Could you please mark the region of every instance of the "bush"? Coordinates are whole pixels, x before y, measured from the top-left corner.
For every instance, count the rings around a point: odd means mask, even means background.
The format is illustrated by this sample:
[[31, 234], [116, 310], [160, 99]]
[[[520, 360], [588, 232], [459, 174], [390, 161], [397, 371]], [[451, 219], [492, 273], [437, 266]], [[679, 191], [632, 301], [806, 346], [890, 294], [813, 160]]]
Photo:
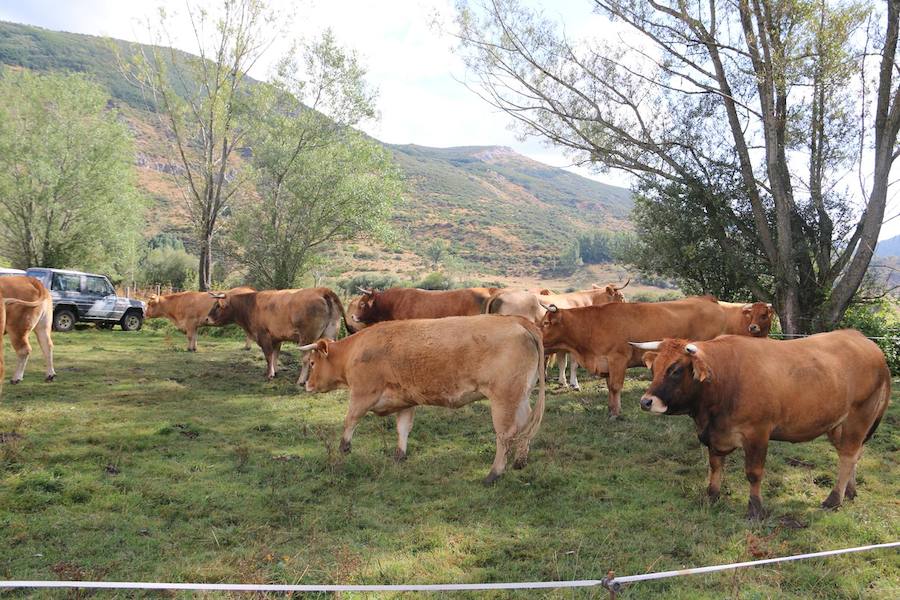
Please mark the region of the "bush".
[[162, 246], [151, 250], [141, 264], [141, 272], [138, 278], [139, 282], [143, 285], [159, 284], [177, 289], [186, 289], [197, 277], [197, 271], [198, 259], [182, 249], [177, 249], [170, 246]]
[[439, 272], [432, 272], [416, 284], [415, 287], [428, 290], [446, 290], [451, 289], [452, 283], [448, 276]]
[[873, 340], [883, 351], [892, 374], [900, 374], [900, 318], [897, 313], [897, 302], [887, 298], [883, 298], [874, 303], [858, 304], [850, 307], [845, 314], [839, 327], [857, 329], [868, 337], [885, 338]]
[[383, 290], [391, 287], [395, 287], [399, 285], [399, 281], [394, 275], [389, 275], [370, 273], [364, 273], [345, 280], [339, 281], [336, 285], [343, 290], [346, 295], [351, 296], [359, 295], [358, 288], [373, 289]]

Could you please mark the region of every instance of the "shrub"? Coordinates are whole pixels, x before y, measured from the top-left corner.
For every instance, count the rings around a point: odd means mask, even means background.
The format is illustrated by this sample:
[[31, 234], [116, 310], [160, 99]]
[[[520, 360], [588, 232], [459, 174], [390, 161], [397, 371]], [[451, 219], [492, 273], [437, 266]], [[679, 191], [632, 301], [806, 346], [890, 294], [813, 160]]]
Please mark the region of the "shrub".
[[145, 285], [157, 284], [170, 286], [175, 289], [184, 289], [197, 278], [197, 258], [182, 249], [177, 249], [170, 246], [161, 246], [151, 250], [141, 264], [141, 272], [138, 278], [139, 282]]
[[394, 275], [389, 275], [370, 273], [364, 273], [345, 280], [339, 281], [336, 285], [343, 290], [346, 295], [353, 296], [357, 295], [359, 286], [366, 289], [377, 289], [381, 290], [400, 285], [398, 280]]
[[859, 330], [868, 337], [885, 338], [873, 340], [884, 352], [889, 368], [894, 375], [900, 373], [900, 318], [897, 313], [897, 302], [887, 298], [883, 298], [873, 303], [859, 304], [849, 307], [839, 327], [852, 328]]
[[448, 276], [440, 272], [432, 272], [416, 284], [415, 287], [430, 290], [446, 290], [451, 289], [452, 283]]

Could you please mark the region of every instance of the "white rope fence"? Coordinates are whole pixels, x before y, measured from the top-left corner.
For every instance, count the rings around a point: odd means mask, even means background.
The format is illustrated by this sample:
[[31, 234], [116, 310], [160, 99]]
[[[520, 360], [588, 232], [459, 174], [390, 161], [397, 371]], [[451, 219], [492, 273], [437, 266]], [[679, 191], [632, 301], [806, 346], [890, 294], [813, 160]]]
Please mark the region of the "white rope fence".
[[272, 584], [132, 582], [24, 580], [0, 581], [0, 589], [25, 588], [114, 589], [167, 590], [238, 592], [439, 592], [578, 588], [603, 586], [614, 596], [625, 585], [646, 581], [744, 568], [881, 549], [900, 547], [900, 541], [775, 558], [628, 576], [617, 577], [611, 572], [604, 579], [494, 583], [381, 585], [308, 585]]

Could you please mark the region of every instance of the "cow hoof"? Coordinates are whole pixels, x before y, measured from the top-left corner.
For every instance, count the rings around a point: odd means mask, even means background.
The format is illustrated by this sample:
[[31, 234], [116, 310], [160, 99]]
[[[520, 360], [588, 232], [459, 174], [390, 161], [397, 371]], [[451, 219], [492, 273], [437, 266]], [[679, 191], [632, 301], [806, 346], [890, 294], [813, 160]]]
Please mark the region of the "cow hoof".
[[339, 447], [340, 451], [344, 454], [346, 454], [350, 453], [351, 449], [351, 442], [342, 440]]
[[10, 382], [11, 385], [15, 385], [20, 383], [23, 380], [19, 379], [11, 379]]
[[251, 347], [245, 347], [244, 346], [243, 351], [250, 351], [251, 349]]
[[483, 481], [483, 484], [487, 486], [491, 485], [495, 483], [497, 479], [501, 476], [492, 469]]
[[621, 415], [612, 413], [608, 415], [608, 420], [611, 421], [615, 421], [620, 419], [620, 416]]
[[851, 485], [848, 485], [845, 492], [845, 498], [849, 500], [853, 500], [857, 496], [857, 492], [855, 486]]
[[581, 391], [581, 389], [580, 385], [576, 385], [578, 384], [571, 386], [574, 391]]
[[757, 497], [750, 497], [748, 504], [748, 508], [747, 519], [751, 521], [759, 521], [765, 518], [766, 514], [762, 506], [761, 499]]
[[715, 504], [719, 500], [720, 496], [720, 490], [707, 489], [706, 496], [707, 501], [711, 504]]
[[188, 352], [196, 352], [196, 348], [188, 348]]
[[513, 464], [513, 468], [517, 470], [523, 469], [527, 464], [527, 458], [524, 458], [520, 459], [516, 459]]
[[398, 463], [403, 462], [407, 460], [407, 456], [405, 452], [397, 448], [394, 454], [394, 461]]
[[56, 376], [55, 374], [50, 374], [52, 375], [47, 375], [45, 378], [45, 382], [52, 382], [54, 381]]
[[841, 500], [839, 494], [833, 490], [826, 499], [821, 505], [822, 508], [828, 510], [833, 510], [839, 507], [841, 503]]

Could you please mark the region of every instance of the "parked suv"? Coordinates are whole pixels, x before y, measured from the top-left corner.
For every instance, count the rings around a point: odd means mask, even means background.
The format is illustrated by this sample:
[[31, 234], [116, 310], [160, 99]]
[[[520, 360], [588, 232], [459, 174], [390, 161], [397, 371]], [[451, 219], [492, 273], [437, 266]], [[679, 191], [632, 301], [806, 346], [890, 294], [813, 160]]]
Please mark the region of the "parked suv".
[[98, 327], [111, 328], [118, 323], [124, 331], [138, 331], [142, 326], [146, 308], [145, 302], [116, 295], [115, 289], [106, 276], [67, 270], [44, 268], [29, 268], [26, 272], [28, 276], [37, 278], [50, 290], [54, 308], [53, 328], [57, 331], [66, 332], [72, 330], [77, 321], [95, 322]]

